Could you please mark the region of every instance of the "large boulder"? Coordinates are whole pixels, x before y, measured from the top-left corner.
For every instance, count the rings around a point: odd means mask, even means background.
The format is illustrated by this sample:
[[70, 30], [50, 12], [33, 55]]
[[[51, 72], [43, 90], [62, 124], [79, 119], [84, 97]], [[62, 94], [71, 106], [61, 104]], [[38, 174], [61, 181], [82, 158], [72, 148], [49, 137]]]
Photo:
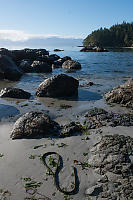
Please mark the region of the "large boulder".
[[62, 68], [71, 69], [75, 69], [73, 70], [77, 69], [81, 69], [81, 64], [80, 63], [73, 60], [69, 60], [65, 61], [62, 65]]
[[51, 120], [49, 116], [41, 112], [29, 112], [25, 114], [16, 121], [11, 132], [11, 138], [14, 139], [29, 138], [44, 137], [50, 135], [54, 135], [59, 131], [60, 127], [55, 121]]
[[31, 65], [31, 72], [42, 73], [52, 72], [52, 66], [46, 63], [47, 62], [39, 61], [33, 61], [33, 63]]
[[3, 98], [7, 97], [10, 98], [26, 99], [29, 99], [31, 95], [30, 93], [18, 88], [5, 88], [1, 90], [0, 93], [0, 97]]
[[20, 80], [19, 79], [22, 75], [23, 73], [17, 66], [10, 57], [9, 57], [5, 55], [0, 55], [0, 79], [6, 79], [14, 81]]
[[74, 78], [70, 76], [68, 76], [64, 74], [61, 74], [54, 76], [45, 80], [41, 83], [37, 89], [36, 95], [39, 97], [64, 97], [77, 95], [79, 82]]
[[104, 94], [104, 96], [107, 102], [111, 103], [115, 103], [124, 105], [128, 107], [132, 107], [133, 109], [133, 78], [131, 79], [124, 84], [119, 86], [108, 92]]

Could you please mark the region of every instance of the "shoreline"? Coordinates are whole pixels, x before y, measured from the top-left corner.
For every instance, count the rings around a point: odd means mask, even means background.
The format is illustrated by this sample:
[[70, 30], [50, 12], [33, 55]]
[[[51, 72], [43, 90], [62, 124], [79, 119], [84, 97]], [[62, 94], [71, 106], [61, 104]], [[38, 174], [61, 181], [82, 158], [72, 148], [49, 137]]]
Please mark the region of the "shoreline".
[[[63, 170], [60, 174], [60, 180], [61, 187], [66, 187], [67, 190], [72, 188], [70, 186], [73, 181], [72, 172], [73, 161], [77, 160], [81, 162], [87, 162], [90, 155], [89, 149], [91, 149], [94, 144], [98, 142], [102, 135], [113, 134], [119, 134], [127, 136], [132, 136], [132, 127], [125, 127], [121, 126], [115, 127], [103, 127], [91, 130], [88, 136], [89, 140], [85, 140], [86, 135], [76, 135], [64, 138], [53, 138], [29, 139], [25, 139], [11, 140], [10, 136], [10, 132], [16, 119], [20, 116], [28, 111], [33, 110], [41, 111], [46, 112], [56, 121], [61, 124], [65, 124], [73, 120], [77, 120], [78, 115], [78, 120], [82, 120], [82, 114], [92, 107], [101, 107], [111, 112], [124, 113], [129, 112], [129, 109], [124, 108], [119, 106], [110, 107], [109, 105], [105, 104], [103, 99], [96, 101], [88, 103], [76, 102], [65, 100], [61, 100], [50, 98], [42, 98], [36, 99], [29, 100], [16, 104], [16, 101], [10, 101], [10, 103], [5, 100], [2, 100], [4, 105], [6, 102], [19, 110], [20, 114], [13, 117], [3, 119], [0, 123], [0, 152], [4, 156], [0, 158], [1, 162], [0, 169], [1, 172], [0, 177], [1, 182], [0, 187], [2, 190], [10, 192], [5, 194], [6, 197], [10, 196], [9, 200], [20, 199], [33, 198], [33, 196], [37, 198], [43, 198], [45, 195], [45, 199], [54, 200], [62, 199], [60, 200], [68, 199], [72, 197], [75, 200], [80, 199], [84, 200], [88, 200], [88, 198], [85, 194], [86, 189], [91, 187], [96, 184], [100, 176], [94, 173], [94, 172], [91, 168], [82, 170], [81, 166], [75, 165], [77, 170], [77, 174], [79, 179], [79, 190], [77, 194], [70, 196], [65, 197], [65, 195], [58, 191], [55, 186], [53, 182], [53, 177], [46, 175], [46, 168], [40, 160], [39, 156], [51, 151], [58, 152], [62, 156], [63, 162]], [[32, 196], [33, 191], [26, 192], [24, 178], [29, 178], [33, 181], [37, 182], [41, 182], [41, 186], [37, 188], [37, 192]], [[73, 106], [67, 109], [60, 109], [60, 104], [65, 104]], [[60, 147], [58, 146], [65, 143], [65, 146]], [[87, 157], [82, 155], [87, 152]], [[28, 102], [28, 106], [21, 106], [27, 104]], [[41, 101], [41, 105], [37, 104]], [[38, 149], [34, 149], [37, 145]]]

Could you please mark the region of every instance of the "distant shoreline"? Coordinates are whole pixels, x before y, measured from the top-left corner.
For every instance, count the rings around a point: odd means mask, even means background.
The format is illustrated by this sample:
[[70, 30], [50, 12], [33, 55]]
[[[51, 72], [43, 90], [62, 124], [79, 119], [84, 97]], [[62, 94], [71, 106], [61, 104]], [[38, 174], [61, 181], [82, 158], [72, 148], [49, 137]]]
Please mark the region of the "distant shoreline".
[[[103, 47], [106, 48], [111, 49], [115, 49], [128, 48], [126, 49], [130, 48], [133, 49], [133, 47]], [[80, 46], [80, 45], [78, 46], [76, 47], [84, 47], [86, 46], [81, 46], [83, 45]]]
[[128, 49], [129, 48], [133, 49], [133, 47], [105, 47], [108, 48], [113, 49], [111, 48], [115, 49], [113, 48], [117, 49], [121, 49], [126, 48]]

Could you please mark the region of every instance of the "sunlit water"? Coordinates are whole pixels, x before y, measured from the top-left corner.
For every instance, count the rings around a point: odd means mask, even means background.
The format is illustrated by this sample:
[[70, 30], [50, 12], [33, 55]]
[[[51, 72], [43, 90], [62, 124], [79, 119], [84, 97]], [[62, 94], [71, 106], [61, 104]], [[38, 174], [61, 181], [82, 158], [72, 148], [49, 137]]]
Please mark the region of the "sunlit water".
[[82, 69], [72, 73], [66, 73], [64, 69], [60, 68], [56, 69], [54, 69], [52, 73], [36, 74], [37, 73], [30, 74], [26, 74], [21, 78], [19, 82], [14, 83], [10, 83], [6, 81], [1, 81], [0, 84], [0, 88], [11, 86], [17, 87], [23, 89], [32, 93], [32, 95], [36, 95], [35, 94], [36, 89], [41, 82], [45, 79], [54, 75], [61, 73], [65, 73], [78, 79], [80, 83], [81, 84], [85, 84], [91, 81], [95, 84], [94, 85], [90, 87], [86, 87], [82, 88], [79, 89], [79, 100], [81, 99], [88, 98], [89, 95], [89, 100], [96, 100], [100, 98], [102, 94], [116, 86], [123, 83], [127, 80], [132, 76], [133, 76], [133, 52], [132, 50], [124, 52], [113, 51], [107, 52], [79, 52], [80, 48], [74, 48], [68, 49], [68, 48], [61, 52], [55, 52], [51, 51], [55, 48], [49, 48], [50, 52], [50, 54], [56, 53], [57, 54], [61, 57], [65, 56], [69, 56], [73, 59], [78, 61], [82, 64]]

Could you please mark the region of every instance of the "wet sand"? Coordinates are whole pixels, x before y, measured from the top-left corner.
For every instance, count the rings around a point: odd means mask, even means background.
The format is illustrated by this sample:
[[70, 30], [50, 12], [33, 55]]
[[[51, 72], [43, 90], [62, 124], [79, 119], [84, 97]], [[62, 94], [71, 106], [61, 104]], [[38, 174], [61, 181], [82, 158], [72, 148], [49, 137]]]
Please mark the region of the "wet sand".
[[[112, 107], [104, 103], [104, 100], [102, 99], [94, 101], [86, 101], [62, 100], [50, 98], [42, 98], [38, 99], [34, 99], [23, 101], [22, 99], [21, 101], [12, 99], [2, 99], [1, 102], [4, 106], [8, 105], [9, 107], [12, 106], [12, 113], [7, 108], [6, 112], [6, 116], [4, 116], [4, 111], [1, 110], [0, 135], [0, 154], [4, 156], [0, 156], [0, 189], [3, 189], [3, 191], [9, 191], [3, 195], [9, 199], [14, 200], [18, 199], [22, 200], [27, 198], [28, 199], [42, 199], [46, 199], [47, 197], [53, 200], [66, 199], [70, 199], [63, 196], [65, 195], [58, 191], [54, 185], [52, 176], [46, 175], [46, 168], [40, 160], [40, 156], [47, 152], [52, 151], [58, 152], [62, 156], [63, 162], [63, 168], [61, 173], [59, 174], [61, 187], [66, 187], [67, 189], [71, 189], [71, 185], [73, 181], [72, 170], [71, 166], [73, 166], [74, 164], [73, 160], [77, 160], [81, 162], [87, 162], [89, 157], [89, 150], [93, 144], [97, 142], [102, 135], [111, 134], [115, 134], [130, 135], [132, 138], [133, 127], [105, 127], [98, 129], [92, 130], [90, 131], [89, 140], [84, 140], [85, 135], [78, 135], [61, 139], [53, 138], [31, 139], [11, 140], [10, 136], [10, 132], [12, 128], [15, 121], [23, 114], [30, 111], [41, 111], [47, 113], [56, 121], [61, 124], [65, 124], [71, 121], [76, 120], [82, 120], [82, 114], [92, 107], [98, 107], [103, 108], [108, 111], [119, 113], [128, 113], [132, 111], [123, 107], [117, 106]], [[89, 198], [85, 196], [85, 190], [95, 184], [99, 178], [97, 174], [90, 168], [84, 169], [79, 165], [75, 165], [77, 169], [77, 173], [79, 181], [79, 187], [76, 195], [69, 196], [76, 200], [79, 199], [84, 200]], [[34, 181], [43, 183], [38, 187], [36, 192], [32, 190], [27, 192], [24, 186], [26, 182], [23, 179], [28, 177]], [[62, 109], [61, 106], [63, 104], [73, 106], [67, 109]], [[34, 150], [34, 146], [43, 145], [38, 148]], [[63, 147], [59, 147], [62, 143], [65, 144]], [[83, 153], [88, 153], [85, 157]], [[0, 195], [1, 199], [3, 194], [2, 192]], [[16, 114], [15, 110], [20, 111]], [[1, 118], [3, 114], [4, 118]]]

